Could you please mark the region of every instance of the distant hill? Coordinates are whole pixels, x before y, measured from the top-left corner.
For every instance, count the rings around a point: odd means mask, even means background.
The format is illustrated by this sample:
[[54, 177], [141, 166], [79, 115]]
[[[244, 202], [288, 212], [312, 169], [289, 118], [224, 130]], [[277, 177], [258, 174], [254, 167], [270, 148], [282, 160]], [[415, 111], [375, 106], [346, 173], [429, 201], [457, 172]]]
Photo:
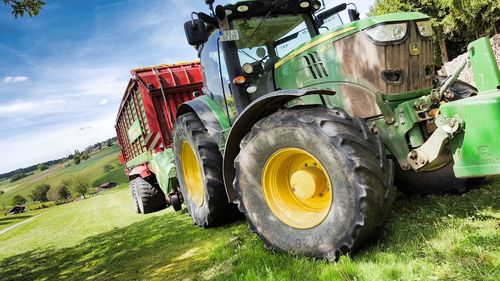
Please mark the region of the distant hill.
[[[16, 169], [16, 170], [1, 174], [0, 175], [0, 181], [6, 179], [13, 177], [15, 175], [20, 175], [20, 178], [23, 178], [24, 176], [28, 176], [38, 169], [38, 165], [42, 164], [49, 167], [62, 162], [68, 159], [72, 159], [76, 153], [81, 153], [77, 150], [75, 150], [75, 153], [71, 154], [66, 157], [58, 159], [47, 161], [42, 163], [38, 163], [28, 167]], [[89, 153], [101, 149], [104, 147], [109, 147], [117, 143], [117, 139], [118, 138], [114, 137], [103, 141], [89, 146], [83, 151]]]
[[88, 154], [88, 159], [77, 164], [73, 160], [69, 159], [65, 160], [60, 163], [54, 164], [50, 167], [42, 171], [36, 170], [18, 181], [12, 182], [8, 179], [0, 180], [0, 212], [6, 209], [12, 205], [12, 198], [17, 195], [23, 196], [27, 201], [28, 206], [38, 202], [34, 202], [30, 196], [31, 192], [37, 185], [46, 184], [50, 186], [49, 192], [47, 193], [49, 200], [55, 200], [54, 197], [57, 191], [57, 187], [65, 180], [71, 180], [77, 177], [81, 178], [88, 182], [91, 186], [89, 193], [96, 192], [95, 187], [107, 182], [113, 182], [119, 184], [126, 184], [128, 179], [124, 172], [123, 166], [119, 163], [118, 158], [120, 151], [119, 146], [115, 144], [110, 147], [105, 146], [101, 149], [96, 149]]

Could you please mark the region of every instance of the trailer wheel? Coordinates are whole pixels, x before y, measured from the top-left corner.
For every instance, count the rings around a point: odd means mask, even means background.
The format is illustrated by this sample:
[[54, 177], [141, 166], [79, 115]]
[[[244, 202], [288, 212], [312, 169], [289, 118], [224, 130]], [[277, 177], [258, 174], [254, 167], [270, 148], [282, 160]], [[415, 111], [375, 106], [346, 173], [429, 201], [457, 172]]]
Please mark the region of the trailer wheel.
[[140, 209], [136, 194], [136, 185], [134, 181], [130, 181], [129, 184], [130, 189], [133, 201], [133, 208], [137, 214], [141, 213], [141, 209]]
[[238, 212], [236, 206], [228, 202], [223, 181], [222, 172], [222, 157], [217, 144], [208, 133], [205, 127], [196, 114], [192, 113], [186, 113], [178, 118], [175, 124], [173, 136], [173, 144], [175, 155], [175, 162], [177, 170], [180, 189], [189, 213], [196, 225], [203, 227], [209, 227], [219, 225], [234, 220], [235, 216]]
[[154, 186], [142, 178], [138, 177], [131, 181], [131, 185], [135, 185], [135, 195], [139, 211], [144, 214], [155, 212], [166, 208], [167, 205], [166, 198], [163, 192], [160, 188]]
[[179, 211], [183, 208], [182, 207], [179, 196], [175, 194], [170, 197], [172, 207], [173, 206], [174, 211]]
[[241, 150], [235, 161], [236, 174], [235, 186], [240, 198], [240, 202], [251, 228], [255, 231], [269, 248], [312, 257], [334, 259], [340, 254], [356, 249], [369, 239], [374, 238], [377, 228], [381, 226], [387, 216], [395, 196], [392, 161], [386, 158], [383, 146], [378, 136], [371, 134], [363, 120], [349, 117], [343, 110], [316, 107], [282, 110], [262, 119], [254, 125], [252, 129], [241, 142]]

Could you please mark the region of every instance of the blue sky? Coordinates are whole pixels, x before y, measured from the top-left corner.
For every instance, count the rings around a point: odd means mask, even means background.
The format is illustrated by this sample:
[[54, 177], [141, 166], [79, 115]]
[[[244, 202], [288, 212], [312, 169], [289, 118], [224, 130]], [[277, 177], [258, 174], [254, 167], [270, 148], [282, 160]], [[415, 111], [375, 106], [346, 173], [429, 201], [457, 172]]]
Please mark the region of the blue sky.
[[[186, 43], [182, 26], [183, 22], [189, 19], [191, 11], [206, 11], [203, 1], [147, 0], [46, 0], [47, 4], [39, 15], [33, 19], [29, 17], [14, 19], [9, 8], [0, 3], [0, 149], [0, 173], [65, 156], [79, 149], [114, 136], [114, 122], [119, 104], [129, 77], [129, 70], [135, 67], [196, 59], [196, 53]], [[356, 3], [362, 15], [374, 1], [348, 1]], [[341, 2], [327, 0], [330, 6]], [[228, 1], [215, 1], [221, 4]]]

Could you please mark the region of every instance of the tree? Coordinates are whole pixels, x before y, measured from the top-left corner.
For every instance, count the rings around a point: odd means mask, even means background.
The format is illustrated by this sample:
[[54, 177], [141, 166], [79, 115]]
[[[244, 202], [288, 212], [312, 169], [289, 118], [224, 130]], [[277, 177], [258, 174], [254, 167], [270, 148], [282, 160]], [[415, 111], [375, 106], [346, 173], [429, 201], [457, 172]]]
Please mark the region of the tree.
[[4, 195], [2, 194], [6, 193], [2, 190], [0, 190], [0, 195]]
[[19, 173], [14, 175], [13, 175], [10, 180], [11, 183], [19, 180], [23, 178], [28, 176], [28, 174], [24, 173]]
[[46, 3], [40, 0], [3, 0], [4, 4], [12, 7], [12, 15], [16, 18], [19, 16], [23, 17], [26, 13], [31, 17], [38, 15], [42, 8]]
[[67, 200], [71, 198], [70, 188], [72, 184], [73, 183], [69, 180], [65, 179], [66, 180], [62, 180], [60, 184], [57, 187], [57, 191], [56, 189], [57, 194], [57, 198], [60, 200]]
[[113, 169], [113, 166], [109, 164], [107, 164], [103, 166], [103, 170], [105, 174], [109, 174]]
[[40, 163], [37, 167], [38, 170], [43, 171], [47, 169], [48, 169], [47, 165], [43, 164], [45, 163]]
[[84, 161], [89, 159], [90, 158], [88, 152], [83, 152], [85, 153], [82, 153], [80, 157], [82, 161], [83, 159]]
[[34, 200], [33, 201], [47, 202], [48, 201], [47, 194], [51, 186], [48, 184], [43, 183], [36, 186], [35, 187], [31, 192], [31, 193], [30, 197]]
[[75, 154], [74, 159], [74, 163], [77, 165], [81, 163], [81, 159], [80, 156], [76, 156]]
[[26, 203], [27, 201], [23, 196], [19, 195], [15, 195], [11, 200], [11, 203], [13, 206], [18, 205], [22, 205]]
[[440, 55], [443, 61], [447, 61], [448, 57], [453, 58], [466, 51], [467, 44], [474, 40], [483, 36], [492, 36], [500, 31], [500, 2], [488, 0], [470, 0], [466, 1], [458, 0], [376, 0], [375, 4], [370, 8], [369, 15], [379, 15], [396, 12], [415, 11], [421, 12], [426, 14], [433, 18], [433, 28], [436, 35], [434, 39], [435, 45], [437, 50], [441, 50]]
[[78, 195], [82, 196], [85, 200], [85, 195], [88, 191], [90, 187], [90, 186], [89, 182], [82, 177], [77, 177], [73, 176], [74, 182], [73, 180], [72, 188], [73, 192]]

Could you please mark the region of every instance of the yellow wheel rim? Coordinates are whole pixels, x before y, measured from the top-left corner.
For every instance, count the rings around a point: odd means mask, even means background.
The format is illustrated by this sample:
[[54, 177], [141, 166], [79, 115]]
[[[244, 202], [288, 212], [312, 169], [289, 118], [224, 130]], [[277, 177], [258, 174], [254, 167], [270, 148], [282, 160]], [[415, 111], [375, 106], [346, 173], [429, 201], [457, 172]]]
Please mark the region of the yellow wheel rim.
[[267, 204], [273, 213], [279, 220], [288, 225], [295, 228], [304, 229], [315, 227], [323, 221], [329, 213], [333, 199], [333, 192], [328, 174], [320, 162], [312, 155], [304, 150], [296, 148], [283, 148], [274, 153], [266, 162], [262, 174], [262, 186], [265, 199]]
[[189, 196], [196, 206], [201, 206], [203, 203], [205, 195], [204, 185], [202, 171], [199, 163], [192, 147], [187, 141], [184, 141], [181, 146], [181, 160], [182, 170], [183, 176], [185, 183]]

